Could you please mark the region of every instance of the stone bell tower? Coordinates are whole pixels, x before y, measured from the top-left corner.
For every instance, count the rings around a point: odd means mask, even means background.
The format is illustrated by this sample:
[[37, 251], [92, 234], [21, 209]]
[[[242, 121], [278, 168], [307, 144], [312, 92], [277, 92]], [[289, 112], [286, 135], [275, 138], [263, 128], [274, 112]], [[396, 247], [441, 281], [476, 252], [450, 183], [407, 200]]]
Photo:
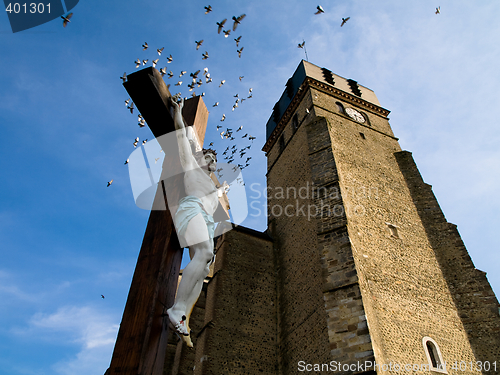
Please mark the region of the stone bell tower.
[[[423, 181], [410, 152], [402, 151], [388, 121], [389, 111], [381, 107], [373, 91], [350, 79], [343, 78], [303, 60], [290, 79], [267, 124], [267, 140], [263, 148], [267, 156], [269, 233], [273, 239], [277, 289], [277, 347], [278, 373], [289, 374], [304, 371], [334, 371], [340, 373], [433, 372], [455, 374], [500, 373], [500, 322], [498, 302], [483, 272], [474, 267], [455, 225], [447, 222], [429, 185]], [[377, 366], [359, 366], [376, 362]]]

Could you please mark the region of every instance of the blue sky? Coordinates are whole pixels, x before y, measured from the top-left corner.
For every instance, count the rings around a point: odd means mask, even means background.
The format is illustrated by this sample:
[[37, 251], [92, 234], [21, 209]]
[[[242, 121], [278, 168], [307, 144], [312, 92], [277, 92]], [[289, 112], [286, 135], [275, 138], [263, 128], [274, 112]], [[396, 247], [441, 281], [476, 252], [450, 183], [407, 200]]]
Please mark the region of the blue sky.
[[[224, 125], [243, 129], [256, 137], [249, 154], [253, 163], [242, 172], [247, 185], [265, 186], [266, 162], [261, 148], [265, 140], [265, 125], [288, 80], [305, 54], [296, 45], [305, 39], [309, 61], [374, 90], [382, 106], [390, 110], [390, 123], [403, 149], [411, 151], [426, 182], [431, 185], [448, 220], [457, 225], [476, 267], [486, 272], [494, 290], [500, 294], [498, 239], [500, 200], [498, 193], [500, 153], [498, 129], [500, 114], [500, 74], [497, 67], [500, 60], [500, 3], [493, 1], [474, 2], [457, 0], [406, 2], [395, 0], [324, 1], [325, 14], [315, 15], [316, 4], [304, 1], [212, 1], [213, 12], [204, 15], [205, 3], [197, 1], [92, 2], [81, 0], [73, 10], [72, 22], [64, 29], [61, 18], [13, 35], [5, 13], [0, 18], [0, 123], [2, 127], [0, 224], [0, 374], [103, 374], [109, 362], [149, 213], [135, 206], [125, 161], [133, 150], [133, 140], [153, 138], [148, 128], [138, 128], [137, 113], [130, 114], [123, 103], [128, 97], [119, 77], [135, 71], [135, 59], [157, 59], [156, 48], [165, 48], [158, 64], [176, 75], [166, 83], [185, 82], [177, 88], [187, 97], [187, 79], [178, 79], [181, 69], [190, 73], [208, 67], [214, 82], [199, 88], [210, 111], [206, 142], [214, 141], [220, 153], [226, 147], [215, 128], [224, 112], [227, 117]], [[228, 39], [216, 33], [216, 22], [245, 13], [246, 17]], [[266, 229], [266, 217], [252, 212], [243, 225], [259, 230]], [[231, 112], [235, 93], [246, 94], [251, 86], [254, 96]], [[244, 49], [239, 59], [233, 38], [241, 35]], [[341, 18], [349, 16], [350, 20], [340, 29]], [[203, 45], [197, 52], [195, 41], [204, 39]], [[201, 60], [202, 52], [209, 51], [210, 59]], [[165, 62], [169, 53], [174, 57], [171, 65]], [[433, 13], [438, 5], [442, 14]], [[144, 41], [150, 49], [142, 51]], [[223, 78], [226, 85], [217, 87]], [[105, 186], [113, 178], [112, 187]]]

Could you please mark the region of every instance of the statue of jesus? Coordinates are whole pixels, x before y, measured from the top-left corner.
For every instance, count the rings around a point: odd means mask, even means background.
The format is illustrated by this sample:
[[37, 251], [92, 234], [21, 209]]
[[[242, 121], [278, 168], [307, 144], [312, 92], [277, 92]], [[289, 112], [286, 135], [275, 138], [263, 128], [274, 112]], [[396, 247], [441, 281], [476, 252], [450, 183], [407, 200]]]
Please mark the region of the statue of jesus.
[[209, 272], [209, 267], [214, 257], [214, 234], [215, 226], [213, 215], [219, 203], [219, 198], [225, 191], [228, 186], [225, 182], [222, 187], [217, 189], [210, 175], [216, 170], [216, 151], [209, 149], [197, 153], [191, 146], [181, 112], [184, 104], [183, 99], [179, 103], [171, 98], [171, 103], [174, 109], [174, 121], [181, 164], [184, 172], [184, 185], [186, 196], [180, 199], [178, 207], [174, 217], [174, 223], [181, 246], [188, 247], [191, 260], [184, 269], [178, 288], [176, 298], [173, 306], [167, 310], [168, 315], [171, 325], [189, 347], [193, 346], [190, 338], [189, 317], [202, 289], [204, 280]]

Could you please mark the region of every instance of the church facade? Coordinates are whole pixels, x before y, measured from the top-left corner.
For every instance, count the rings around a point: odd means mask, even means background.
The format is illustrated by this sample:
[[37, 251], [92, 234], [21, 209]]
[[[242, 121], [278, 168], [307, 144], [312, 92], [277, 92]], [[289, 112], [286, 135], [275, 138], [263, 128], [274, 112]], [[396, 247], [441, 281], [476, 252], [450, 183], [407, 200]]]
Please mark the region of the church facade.
[[266, 141], [268, 200], [268, 230], [263, 233], [239, 226], [218, 238], [216, 263], [190, 321], [195, 348], [191, 351], [171, 336], [164, 374], [285, 374], [308, 373], [371, 374], [393, 373], [500, 374], [500, 327], [499, 304], [483, 272], [474, 267], [455, 225], [447, 221], [429, 185], [422, 179], [410, 152], [402, 150], [388, 123], [388, 111], [382, 107], [373, 91], [341, 76], [302, 60], [290, 79], [266, 126]]

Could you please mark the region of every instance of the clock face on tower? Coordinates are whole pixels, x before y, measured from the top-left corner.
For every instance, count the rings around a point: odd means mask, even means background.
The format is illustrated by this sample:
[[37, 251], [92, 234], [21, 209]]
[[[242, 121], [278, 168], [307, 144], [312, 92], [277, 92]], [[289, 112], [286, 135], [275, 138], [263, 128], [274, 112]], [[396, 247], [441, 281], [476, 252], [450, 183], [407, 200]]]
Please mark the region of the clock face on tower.
[[364, 117], [361, 113], [356, 110], [352, 108], [346, 108], [345, 111], [349, 117], [350, 117], [354, 120], [360, 123], [364, 123], [366, 121]]

